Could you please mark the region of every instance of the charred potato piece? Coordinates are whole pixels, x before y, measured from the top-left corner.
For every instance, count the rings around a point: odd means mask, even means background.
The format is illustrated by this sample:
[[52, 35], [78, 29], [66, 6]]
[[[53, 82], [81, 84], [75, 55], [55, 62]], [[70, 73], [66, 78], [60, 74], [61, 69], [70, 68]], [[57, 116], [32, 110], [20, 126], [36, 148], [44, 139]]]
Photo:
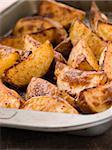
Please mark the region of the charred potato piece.
[[94, 113], [101, 112], [106, 110], [112, 106], [112, 82], [111, 82], [109, 83], [108, 83], [104, 85], [102, 85], [98, 87], [85, 90], [81, 92], [78, 101], [77, 99], [77, 104], [80, 109], [83, 113]]
[[58, 44], [54, 49], [56, 51], [60, 52], [64, 57], [68, 58], [69, 55], [72, 48], [72, 44], [71, 43], [70, 38], [68, 38]]
[[82, 70], [87, 70], [87, 71], [91, 70], [95, 70], [97, 71], [99, 70], [99, 66], [96, 58], [93, 53], [93, 52], [89, 47], [85, 40], [81, 40], [76, 44], [78, 45], [74, 46], [69, 56], [68, 62], [68, 66], [69, 65], [74, 68]]
[[54, 57], [54, 52], [52, 46], [49, 41], [47, 41], [39, 47], [36, 51], [32, 52], [32, 54], [31, 54], [24, 60], [18, 64], [14, 66], [5, 72], [5, 80], [11, 84], [15, 85], [16, 86], [21, 87], [25, 86], [30, 82], [31, 78], [36, 76], [37, 77], [43, 77], [41, 76], [45, 75], [49, 68], [51, 64]]
[[86, 40], [86, 41], [88, 44], [89, 48], [90, 48], [97, 59], [98, 61], [99, 59], [101, 54], [104, 49], [106, 44], [105, 43], [104, 41], [103, 41], [94, 33], [85, 25], [81, 22], [77, 20], [78, 21], [75, 21], [72, 25], [70, 29], [70, 38], [73, 45], [77, 45], [75, 44], [80, 41], [82, 39]]
[[0, 44], [11, 47], [19, 49], [23, 49], [24, 44], [23, 37], [19, 36], [8, 36], [10, 37], [5, 37], [1, 39], [0, 40]]
[[108, 43], [107, 51], [105, 55], [104, 66], [104, 71], [106, 72], [107, 76], [109, 79], [110, 80], [112, 80], [112, 43], [110, 43], [109, 45]]
[[66, 100], [67, 101], [73, 106], [74, 106], [74, 98], [73, 98], [68, 94], [65, 92], [60, 90], [53, 84], [43, 79], [39, 78], [32, 78], [32, 79], [27, 88], [26, 99], [28, 99], [32, 97], [41, 96], [47, 96], [45, 95], [50, 96], [59, 97]]
[[104, 72], [102, 71], [97, 72], [95, 71], [84, 71], [78, 70], [61, 63], [62, 62], [57, 62], [55, 70], [55, 74], [57, 79], [57, 85], [60, 90], [64, 90], [68, 92], [71, 95], [75, 96], [75, 95], [77, 96], [82, 90], [98, 86], [99, 85], [104, 85], [107, 80], [107, 78]]
[[14, 49], [10, 48], [12, 47], [8, 47], [1, 45], [0, 46], [0, 77], [3, 75], [4, 71], [10, 68], [10, 67], [14, 65], [19, 61], [20, 61], [20, 56], [18, 52]]
[[58, 97], [44, 96], [40, 96], [38, 97], [34, 97], [25, 102], [24, 106], [23, 107], [24, 110], [34, 110], [39, 111], [50, 112], [54, 112], [67, 113], [74, 114], [78, 114], [78, 112], [66, 101]]
[[85, 16], [85, 12], [74, 8], [61, 3], [50, 0], [45, 0], [47, 1], [42, 1], [40, 4], [38, 10], [39, 8], [39, 15], [50, 18], [61, 23], [65, 28], [69, 28], [70, 24], [71, 24], [73, 19], [78, 20], [76, 19], [82, 20]]
[[96, 32], [98, 23], [98, 21], [107, 22], [108, 22], [108, 19], [105, 14], [102, 13], [99, 9], [94, 1], [93, 1], [91, 6], [90, 15], [89, 20], [90, 18], [90, 23], [92, 30]]
[[22, 101], [23, 101], [22, 97], [15, 91], [6, 87], [2, 82], [0, 79], [0, 107], [7, 108], [15, 108], [19, 109], [21, 102]]

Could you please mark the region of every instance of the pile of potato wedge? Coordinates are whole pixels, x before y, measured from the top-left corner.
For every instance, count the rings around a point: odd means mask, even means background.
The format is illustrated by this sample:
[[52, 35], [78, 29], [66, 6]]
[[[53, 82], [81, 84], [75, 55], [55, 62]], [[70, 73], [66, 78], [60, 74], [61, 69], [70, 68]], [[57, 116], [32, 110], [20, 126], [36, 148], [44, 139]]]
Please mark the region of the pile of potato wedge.
[[[89, 19], [90, 27], [85, 24], [84, 20], [86, 17], [86, 12], [61, 3], [53, 0], [48, 0], [44, 1], [41, 1], [38, 10], [38, 15], [25, 17], [18, 20], [13, 29], [11, 35], [0, 39], [0, 107], [9, 108], [50, 112], [57, 112], [75, 114], [88, 114], [101, 112], [106, 110], [112, 106], [112, 24], [107, 16], [101, 12], [95, 2], [92, 2], [91, 6]], [[20, 96], [21, 92], [26, 93]]]

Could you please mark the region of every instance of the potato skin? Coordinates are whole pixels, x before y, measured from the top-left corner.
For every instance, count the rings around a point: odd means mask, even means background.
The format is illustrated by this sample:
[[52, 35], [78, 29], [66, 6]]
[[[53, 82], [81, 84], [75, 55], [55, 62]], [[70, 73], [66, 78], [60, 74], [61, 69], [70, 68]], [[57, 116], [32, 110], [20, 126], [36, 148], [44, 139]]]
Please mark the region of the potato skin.
[[34, 110], [39, 111], [50, 112], [54, 112], [67, 113], [74, 114], [78, 114], [78, 112], [66, 101], [60, 98], [48, 96], [41, 96], [37, 97], [34, 97], [26, 101], [23, 107], [22, 108], [22, 109], [27, 110]]
[[73, 19], [77, 20], [78, 19], [82, 20], [85, 16], [85, 12], [71, 7], [61, 3], [50, 0], [45, 0], [47, 1], [42, 1], [40, 4], [39, 9], [38, 7], [39, 13], [39, 15], [47, 17], [59, 22], [66, 28], [69, 28], [70, 24], [71, 24]]
[[87, 71], [91, 70], [95, 70], [97, 71], [99, 70], [99, 66], [97, 60], [92, 51], [89, 47], [85, 40], [81, 40], [75, 45], [77, 46], [74, 46], [69, 56], [68, 62], [68, 66], [69, 65], [74, 68], [82, 70], [87, 70]]
[[97, 6], [95, 2], [93, 2], [91, 7], [90, 16], [90, 23], [92, 28], [95, 33], [105, 41], [112, 41], [112, 23], [109, 22], [109, 20], [106, 15], [101, 12]]
[[54, 52], [52, 46], [49, 41], [47, 41], [42, 45], [35, 51], [31, 54], [24, 60], [18, 64], [11, 68], [5, 72], [5, 80], [11, 84], [12, 84], [18, 87], [22, 87], [27, 85], [30, 81], [32, 77], [36, 76], [38, 77], [42, 77], [48, 70], [51, 64], [54, 57]]
[[15, 108], [19, 109], [20, 105], [23, 100], [21, 96], [15, 91], [6, 87], [7, 86], [3, 85], [2, 81], [0, 79], [0, 107], [7, 108]]
[[0, 44], [14, 48], [21, 49], [23, 49], [24, 44], [23, 37], [19, 36], [10, 36], [6, 37], [0, 39]]
[[73, 106], [75, 106], [74, 103], [75, 105], [74, 100], [74, 98], [70, 96], [70, 95], [65, 92], [60, 90], [53, 84], [45, 80], [40, 78], [34, 78], [36, 77], [32, 78], [27, 88], [26, 99], [28, 99], [32, 97], [41, 96], [50, 96], [59, 97], [66, 100], [68, 102]]
[[16, 49], [13, 49], [13, 48], [2, 45], [0, 45], [0, 77], [2, 77], [2, 76], [6, 69], [7, 70], [8, 69], [19, 62], [20, 60], [20, 56], [17, 50], [16, 52]]
[[106, 74], [102, 71], [97, 72], [95, 71], [84, 71], [78, 70], [61, 63], [62, 62], [57, 62], [55, 69], [55, 73], [57, 80], [57, 85], [60, 90], [64, 90], [68, 92], [71, 95], [75, 96], [75, 95], [77, 96], [82, 90], [94, 87], [105, 84], [105, 83], [107, 80]]
[[105, 48], [106, 47], [106, 43], [99, 38], [96, 34], [91, 31], [91, 29], [89, 29], [86, 25], [81, 22], [77, 20], [78, 21], [76, 21], [71, 25], [70, 32], [70, 38], [73, 45], [77, 45], [75, 44], [80, 41], [82, 39], [86, 40], [86, 43], [87, 41], [89, 47], [92, 51], [97, 59], [98, 61], [100, 57], [102, 52]]
[[104, 64], [104, 68], [103, 68], [105, 72], [106, 73], [109, 80], [112, 80], [112, 43], [109, 43], [107, 47], [107, 50], [105, 55]]
[[84, 113], [96, 113], [101, 112], [106, 110], [112, 106], [112, 82], [111, 82], [109, 83], [108, 83], [104, 85], [98, 86], [100, 87], [92, 88], [88, 89], [81, 92], [77, 101], [77, 104], [80, 110]]

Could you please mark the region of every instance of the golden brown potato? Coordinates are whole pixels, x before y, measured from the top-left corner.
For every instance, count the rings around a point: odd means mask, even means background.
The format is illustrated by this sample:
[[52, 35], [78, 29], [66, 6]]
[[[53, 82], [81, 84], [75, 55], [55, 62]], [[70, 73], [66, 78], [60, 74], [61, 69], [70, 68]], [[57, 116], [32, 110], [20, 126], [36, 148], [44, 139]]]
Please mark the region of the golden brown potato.
[[105, 55], [104, 64], [104, 71], [106, 72], [107, 76], [109, 79], [110, 80], [112, 80], [112, 43], [110, 43], [109, 45], [108, 43], [107, 51]]
[[72, 107], [68, 102], [58, 97], [44, 96], [40, 96], [38, 97], [34, 97], [25, 102], [24, 107], [23, 105], [23, 109], [28, 110], [44, 111], [45, 112], [54, 112], [67, 113], [74, 114], [78, 114], [77, 110]]
[[28, 35], [24, 35], [24, 40], [23, 38], [24, 44], [23, 50], [24, 49], [25, 50], [29, 50], [33, 52], [33, 51], [37, 50], [37, 47], [38, 49], [41, 45], [41, 43], [33, 38], [31, 37], [33, 36]]
[[[37, 50], [38, 49], [36, 48], [41, 46], [41, 43], [36, 40], [29, 35], [25, 35], [24, 38], [24, 49], [29, 50], [33, 52], [33, 51]], [[64, 57], [63, 57], [61, 53], [54, 51], [54, 57], [55, 61], [59, 61], [65, 63], [66, 63], [66, 61]]]
[[30, 81], [32, 77], [43, 77], [41, 76], [45, 75], [49, 68], [51, 64], [54, 57], [54, 52], [52, 46], [49, 41], [47, 41], [43, 44], [33, 52], [24, 60], [18, 64], [11, 68], [5, 72], [5, 80], [11, 84], [16, 85], [14, 86], [22, 87], [27, 85]]
[[100, 11], [95, 2], [93, 2], [91, 7], [90, 16], [90, 21], [92, 29], [96, 32], [96, 34], [104, 40], [107, 41], [112, 41], [112, 23], [109, 23], [109, 21], [107, 17]]
[[94, 54], [98, 61], [99, 59], [101, 54], [105, 47], [105, 42], [103, 41], [94, 33], [85, 25], [81, 22], [77, 20], [78, 21], [75, 21], [72, 25], [70, 29], [70, 38], [73, 45], [77, 45], [75, 44], [81, 40], [81, 39], [85, 39], [88, 44], [89, 48], [93, 51]]
[[1, 39], [0, 40], [0, 44], [11, 47], [19, 49], [23, 49], [24, 44], [23, 37], [19, 36], [8, 36], [10, 37], [5, 37]]
[[54, 50], [59, 52], [64, 56], [65, 56], [67, 59], [72, 48], [72, 44], [71, 43], [70, 38], [68, 38], [58, 44], [54, 49]]
[[74, 18], [76, 21], [77, 19], [82, 20], [85, 16], [85, 12], [74, 8], [61, 3], [50, 0], [46, 0], [46, 1], [43, 0], [40, 4], [38, 10], [39, 8], [39, 15], [50, 18], [61, 23], [65, 28], [68, 28], [72, 22]]
[[22, 97], [15, 91], [6, 87], [7, 86], [3, 85], [2, 81], [0, 79], [0, 107], [7, 108], [17, 108], [17, 110], [20, 106], [21, 101], [23, 101]]
[[64, 64], [60, 62], [57, 62], [55, 69], [55, 73], [57, 80], [57, 85], [60, 90], [64, 90], [66, 91], [71, 95], [75, 96], [75, 95], [77, 96], [82, 90], [98, 86], [99, 85], [104, 85], [107, 80], [106, 74], [102, 71], [97, 71], [99, 72], [93, 71], [83, 71], [75, 69]]
[[63, 27], [60, 23], [50, 19], [51, 18], [48, 18], [40, 16], [34, 16], [30, 17], [26, 17], [19, 20], [16, 24], [14, 28], [13, 33], [15, 35], [21, 35], [26, 34], [37, 33], [43, 31], [47, 29], [49, 29], [53, 27], [57, 28], [61, 32], [65, 34], [66, 32]]
[[80, 109], [83, 113], [92, 113], [101, 112], [106, 110], [112, 106], [112, 82], [108, 83], [104, 85], [98, 86], [100, 87], [92, 88], [88, 89], [81, 92], [78, 101], [77, 99], [77, 104]]
[[39, 78], [32, 78], [30, 83], [29, 84], [27, 88], [26, 99], [28, 99], [32, 97], [41, 96], [50, 96], [59, 97], [66, 100], [68, 102], [73, 106], [74, 106], [74, 98], [73, 98], [68, 94], [65, 92], [58, 89], [55, 85], [51, 83], [46, 80]]
[[12, 66], [18, 63], [19, 60], [20, 62], [20, 56], [18, 52], [17, 53], [16, 49], [12, 49], [11, 47], [7, 47], [2, 45], [0, 45], [0, 77], [3, 75], [4, 71], [8, 69]]
[[91, 7], [89, 19], [90, 19], [90, 23], [92, 30], [96, 32], [98, 23], [98, 21], [107, 22], [108, 22], [108, 19], [106, 15], [101, 12], [94, 1], [93, 0]]
[[97, 31], [96, 32], [100, 38], [101, 37], [103, 40], [107, 41], [111, 41], [112, 43], [112, 23], [106, 23], [99, 21], [97, 27]]
[[65, 39], [66, 39], [67, 35], [65, 31], [66, 30], [62, 30], [62, 32], [58, 29], [56, 27], [52, 27], [52, 28], [47, 29], [40, 32], [30, 34], [30, 36], [31, 36], [35, 39], [41, 43], [43, 43], [47, 40], [48, 40], [55, 45], [59, 44], [59, 43]]
[[89, 71], [90, 70], [94, 70], [98, 71], [99, 70], [99, 66], [96, 58], [93, 53], [93, 52], [89, 47], [85, 40], [81, 40], [75, 45], [77, 46], [74, 46], [69, 56], [68, 62], [68, 66], [69, 65], [72, 67], [77, 69]]

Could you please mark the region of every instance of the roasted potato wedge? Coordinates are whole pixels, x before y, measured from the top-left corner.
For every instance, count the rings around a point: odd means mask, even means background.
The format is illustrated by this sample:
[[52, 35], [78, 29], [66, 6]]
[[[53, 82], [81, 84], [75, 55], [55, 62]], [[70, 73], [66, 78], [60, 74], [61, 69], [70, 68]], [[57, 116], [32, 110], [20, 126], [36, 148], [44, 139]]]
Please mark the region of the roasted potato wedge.
[[6, 87], [2, 82], [0, 79], [0, 107], [7, 108], [17, 108], [18, 109], [19, 108], [21, 103], [23, 100], [21, 96], [15, 91]]
[[40, 4], [38, 10], [39, 8], [39, 15], [50, 18], [61, 23], [65, 28], [69, 28], [70, 24], [71, 24], [73, 19], [77, 20], [78, 19], [82, 20], [85, 16], [85, 12], [71, 7], [61, 3], [50, 0], [46, 0], [46, 1], [43, 0]]
[[60, 30], [60, 33], [66, 34], [66, 32], [62, 25], [60, 23], [53, 20], [52, 19], [40, 16], [33, 16], [31, 17], [26, 17], [19, 20], [16, 24], [14, 28], [13, 33], [15, 35], [21, 35], [26, 34], [37, 33], [43, 31], [47, 29], [49, 29], [53, 27], [58, 28], [56, 29]]
[[112, 43], [110, 43], [109, 45], [108, 43], [107, 51], [105, 55], [104, 64], [104, 71], [106, 72], [107, 76], [109, 79], [110, 80], [112, 80]]
[[12, 66], [16, 64], [17, 64], [18, 61], [20, 61], [20, 56], [18, 52], [14, 49], [10, 48], [12, 47], [8, 47], [1, 45], [0, 46], [0, 77], [3, 75], [4, 71], [8, 69]]
[[106, 110], [112, 106], [112, 82], [108, 83], [104, 85], [98, 86], [100, 87], [92, 88], [88, 89], [81, 92], [79, 97], [77, 101], [77, 104], [80, 109], [83, 113], [94, 113], [101, 112]]
[[107, 23], [100, 21], [99, 20], [97, 27], [97, 31], [96, 32], [100, 38], [101, 37], [103, 40], [107, 41], [111, 41], [112, 43], [112, 23]]
[[[41, 46], [41, 43], [36, 40], [30, 36], [29, 35], [25, 35], [24, 38], [24, 49], [29, 50], [33, 52], [33, 51], [37, 50], [37, 48]], [[61, 53], [54, 51], [54, 57], [55, 61], [59, 61], [65, 63], [66, 63], [66, 61], [64, 57], [63, 57]]]
[[1, 39], [0, 40], [0, 44], [11, 47], [19, 49], [23, 49], [24, 44], [23, 37], [19, 36], [8, 36], [10, 37], [5, 37]]
[[57, 45], [58, 44], [65, 39], [66, 39], [67, 35], [67, 34], [64, 29], [63, 32], [60, 32], [60, 30], [58, 28], [54, 27], [47, 29], [40, 32], [30, 34], [33, 38], [42, 43], [43, 43], [47, 40], [49, 40], [53, 45]]
[[99, 66], [96, 58], [93, 53], [93, 52], [89, 47], [85, 40], [81, 40], [75, 45], [77, 46], [74, 46], [69, 56], [68, 62], [68, 66], [69, 65], [72, 67], [77, 69], [89, 71], [90, 70], [94, 70], [98, 71], [99, 70]]
[[99, 72], [93, 71], [83, 71], [75, 69], [64, 64], [60, 62], [57, 62], [55, 69], [55, 73], [57, 80], [57, 85], [60, 90], [62, 90], [66, 91], [71, 95], [75, 96], [75, 95], [77, 96], [82, 90], [98, 86], [99, 85], [104, 85], [107, 80], [106, 74], [102, 71], [97, 71]]
[[26, 99], [28, 99], [32, 97], [41, 96], [50, 96], [59, 97], [66, 100], [68, 102], [73, 106], [74, 106], [74, 98], [73, 98], [68, 94], [65, 92], [58, 89], [55, 85], [51, 83], [46, 80], [39, 78], [32, 78], [32, 79], [27, 88]]
[[107, 41], [112, 41], [112, 23], [109, 23], [109, 21], [105, 14], [102, 13], [97, 6], [95, 2], [93, 2], [91, 7], [90, 16], [90, 20], [91, 26], [94, 32], [95, 30], [96, 34], [104, 40]]
[[70, 38], [73, 45], [76, 45], [77, 43], [78, 42], [82, 39], [86, 40], [86, 43], [87, 41], [89, 47], [93, 52], [95, 56], [97, 59], [98, 61], [99, 59], [101, 54], [105, 47], [106, 43], [103, 41], [94, 33], [84, 24], [81, 22], [77, 20], [78, 21], [76, 21], [71, 25], [70, 32]]
[[90, 24], [93, 31], [96, 32], [98, 23], [98, 21], [107, 22], [109, 21], [106, 15], [100, 11], [95, 2], [93, 0], [91, 7], [89, 19], [90, 19]]
[[54, 52], [52, 46], [49, 41], [47, 41], [43, 44], [33, 52], [24, 60], [18, 64], [14, 66], [5, 72], [5, 80], [11, 84], [16, 85], [14, 86], [22, 87], [27, 85], [30, 81], [32, 77], [42, 77], [48, 70], [51, 64], [54, 57]]
[[54, 112], [67, 113], [74, 114], [78, 114], [78, 112], [66, 101], [58, 97], [44, 96], [40, 96], [38, 97], [34, 97], [25, 102], [24, 106], [23, 107], [24, 110], [34, 110], [39, 111], [50, 112]]
[[70, 38], [68, 38], [58, 44], [54, 49], [54, 50], [60, 52], [65, 58], [69, 58], [68, 57], [72, 48], [72, 44], [71, 43]]

